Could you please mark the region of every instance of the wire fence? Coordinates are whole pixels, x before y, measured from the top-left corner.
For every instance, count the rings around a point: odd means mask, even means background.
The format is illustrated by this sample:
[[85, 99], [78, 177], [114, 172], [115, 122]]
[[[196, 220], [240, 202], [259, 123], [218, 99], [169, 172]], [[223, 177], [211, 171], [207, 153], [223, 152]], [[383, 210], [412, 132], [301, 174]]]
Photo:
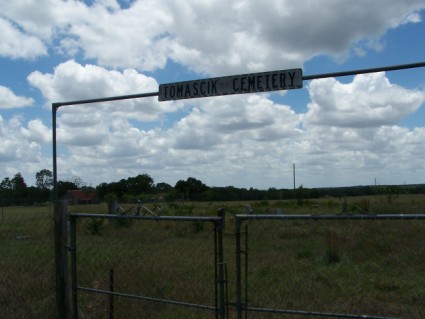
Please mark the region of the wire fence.
[[249, 314], [249, 318], [282, 318], [316, 318], [425, 318], [425, 312], [425, 262], [425, 215], [419, 215], [257, 215], [245, 216], [241, 215], [236, 219], [239, 226], [239, 247], [237, 247], [237, 259], [240, 263], [239, 308], [240, 318]]
[[[284, 214], [278, 209], [275, 214], [256, 213], [240, 204], [238, 208], [229, 209], [225, 218], [217, 216], [204, 217], [186, 216], [182, 209], [176, 217], [168, 210], [164, 216], [149, 214], [114, 215], [72, 212], [67, 214], [69, 236], [65, 247], [69, 258], [66, 268], [69, 279], [70, 314], [77, 318], [255, 318], [425, 318], [425, 214], [336, 214], [332, 213], [312, 214]], [[27, 207], [0, 207], [0, 318], [56, 318], [55, 255], [53, 207], [47, 206]]]
[[92, 318], [224, 318], [223, 300], [219, 298], [219, 283], [223, 281], [222, 256], [218, 248], [221, 244], [221, 219], [217, 217], [177, 217], [71, 214], [72, 285], [73, 305], [73, 317]]
[[0, 207], [0, 318], [53, 318], [55, 307], [55, 286], [53, 216], [53, 208], [49, 205], [43, 206], [17, 207]]

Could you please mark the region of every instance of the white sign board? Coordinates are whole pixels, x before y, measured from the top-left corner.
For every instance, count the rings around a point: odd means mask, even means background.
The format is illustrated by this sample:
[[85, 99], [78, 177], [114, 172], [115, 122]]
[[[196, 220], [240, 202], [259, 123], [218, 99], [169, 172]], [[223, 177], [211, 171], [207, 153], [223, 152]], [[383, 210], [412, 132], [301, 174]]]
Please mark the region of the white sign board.
[[286, 70], [258, 73], [238, 75], [197, 80], [163, 84], [159, 85], [159, 93], [158, 100], [163, 101], [196, 98], [225, 95], [249, 93], [262, 92], [302, 88], [303, 84], [302, 73], [301, 69]]

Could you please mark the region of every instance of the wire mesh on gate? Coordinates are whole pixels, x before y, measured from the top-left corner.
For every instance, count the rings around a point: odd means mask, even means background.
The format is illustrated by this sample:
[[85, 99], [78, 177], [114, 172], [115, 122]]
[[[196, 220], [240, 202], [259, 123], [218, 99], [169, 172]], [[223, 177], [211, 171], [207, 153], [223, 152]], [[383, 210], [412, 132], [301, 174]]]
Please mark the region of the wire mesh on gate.
[[223, 318], [223, 307], [222, 293], [217, 285], [220, 280], [220, 265], [217, 236], [220, 219], [216, 217], [187, 217], [123, 216], [71, 214], [71, 229], [73, 257], [74, 287], [73, 291], [75, 304], [74, 317], [95, 318], [115, 317], [143, 318]]
[[272, 318], [273, 314], [293, 318], [425, 318], [425, 310], [425, 215], [310, 215], [306, 216], [294, 215], [236, 215], [240, 245], [237, 249], [237, 261], [239, 261], [239, 318], [249, 313], [249, 318]]
[[54, 263], [53, 210], [49, 204], [37, 206], [26, 206], [0, 207], [0, 318], [8, 319], [21, 318], [53, 318], [55, 306], [55, 275]]

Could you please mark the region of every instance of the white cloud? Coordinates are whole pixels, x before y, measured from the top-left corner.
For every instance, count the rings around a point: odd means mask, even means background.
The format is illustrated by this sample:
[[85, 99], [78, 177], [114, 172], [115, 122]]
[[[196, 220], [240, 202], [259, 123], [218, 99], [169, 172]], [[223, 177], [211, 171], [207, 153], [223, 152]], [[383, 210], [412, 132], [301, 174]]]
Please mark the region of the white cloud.
[[374, 74], [356, 75], [352, 83], [344, 84], [332, 78], [328, 79], [313, 80], [308, 87], [310, 95], [311, 101], [308, 105], [308, 111], [305, 116], [305, 123], [308, 125], [312, 124], [342, 127], [378, 127], [382, 125], [389, 125], [398, 124], [400, 120], [416, 111], [425, 100], [425, 91], [409, 90], [397, 85], [391, 84], [385, 76], [385, 73], [372, 73]]
[[[292, 187], [291, 173], [292, 163], [297, 163], [297, 183], [310, 187], [328, 185], [349, 185], [372, 183], [375, 176], [383, 183], [389, 172], [395, 181], [420, 182], [416, 173], [405, 167], [409, 157], [418, 165], [424, 154], [424, 129], [411, 130], [396, 126], [401, 119], [415, 112], [424, 100], [424, 91], [409, 90], [389, 82], [383, 73], [356, 76], [351, 83], [344, 84], [333, 79], [312, 81], [308, 88], [311, 100], [306, 113], [296, 114], [290, 106], [273, 102], [268, 94], [255, 94], [198, 99], [187, 101], [187, 109], [182, 109], [180, 102], [159, 103], [152, 98], [110, 104], [103, 103], [59, 108], [58, 119], [58, 143], [67, 145], [67, 150], [58, 155], [60, 178], [75, 176], [88, 177], [93, 185], [113, 181], [146, 172], [158, 182], [164, 181], [173, 185], [178, 180], [191, 176], [200, 178], [209, 185], [255, 185], [259, 187]], [[72, 60], [58, 66], [53, 74], [32, 73], [29, 78], [30, 83], [41, 91], [47, 100], [60, 101], [146, 91], [157, 86], [156, 81], [130, 69], [119, 72], [91, 65], [81, 65]], [[172, 126], [162, 124], [162, 116], [169, 111], [175, 120]], [[35, 132], [40, 122], [27, 126]]]
[[[143, 126], [143, 122], [150, 122], [161, 123], [164, 114], [177, 111], [181, 108], [183, 104], [169, 102], [159, 103], [156, 98], [141, 98], [118, 101], [80, 105], [62, 106], [58, 112], [58, 141], [70, 145], [97, 145], [107, 140], [107, 135], [116, 131], [115, 123], [133, 121], [133, 125]], [[56, 102], [63, 102], [115, 96], [132, 95], [138, 93], [149, 93], [158, 91], [158, 84], [154, 79], [139, 73], [133, 69], [126, 69], [121, 72], [110, 70], [94, 65], [81, 65], [71, 60], [57, 66], [53, 74], [44, 74], [38, 71], [34, 72], [28, 76], [29, 83], [40, 90], [49, 103]]]
[[81, 1], [35, 0], [26, 2], [8, 1], [0, 4], [0, 15], [16, 23], [27, 35], [36, 36], [65, 54], [73, 55], [81, 51], [86, 58], [96, 60], [99, 64], [116, 68], [135, 68], [141, 70], [153, 70], [164, 67], [169, 58], [197, 72], [218, 75], [234, 73], [301, 67], [303, 63], [318, 54], [327, 54], [339, 59], [347, 58], [354, 46], [354, 51], [363, 55], [369, 50], [382, 50], [383, 44], [378, 40], [387, 30], [403, 24], [420, 22], [419, 10], [425, 8], [422, 0], [398, 2], [358, 0], [355, 5], [345, 1], [318, 0], [299, 3], [288, 0], [265, 3], [256, 1], [201, 1], [141, 0], [132, 2], [130, 6], [122, 9], [115, 0], [96, 1], [90, 6]]
[[[110, 70], [94, 65], [81, 65], [71, 60], [57, 66], [53, 74], [46, 74], [36, 71], [29, 75], [28, 80], [32, 86], [38, 88], [49, 103], [91, 99], [102, 97], [107, 97], [129, 95], [140, 93], [153, 93], [158, 91], [158, 85], [155, 79], [139, 73], [133, 69], [126, 69], [121, 72]], [[72, 127], [76, 125], [80, 127], [102, 123], [110, 123], [112, 118], [118, 116], [139, 121], [160, 121], [162, 114], [178, 110], [181, 104], [177, 103], [160, 103], [154, 98], [144, 98], [92, 104], [68, 106], [60, 108], [61, 123]]]
[[44, 144], [51, 143], [52, 139], [52, 134], [51, 129], [50, 129], [43, 124], [41, 120], [37, 119], [33, 120], [31, 120], [28, 124], [28, 128], [23, 127], [21, 128], [22, 136], [29, 140], [27, 141], [35, 142], [40, 144]]
[[92, 64], [81, 65], [73, 60], [68, 61], [60, 64], [55, 68], [54, 74], [44, 74], [38, 71], [32, 73], [27, 77], [30, 84], [38, 88], [49, 102], [60, 102], [113, 96], [130, 94], [154, 92], [158, 92], [158, 85], [155, 79], [151, 78], [139, 73], [133, 69], [127, 69], [121, 72], [106, 69]]
[[[424, 103], [424, 92], [392, 84], [382, 73], [358, 76], [350, 83], [345, 84], [334, 79], [312, 81], [308, 88], [311, 100], [305, 113], [295, 113], [292, 106], [273, 102], [268, 94], [230, 96], [178, 102], [158, 102], [153, 98], [61, 107], [58, 112], [59, 178], [79, 176], [94, 185], [104, 181], [114, 181], [146, 172], [154, 177], [156, 182], [164, 181], [172, 184], [189, 176], [200, 178], [208, 185], [226, 185], [264, 187], [292, 187], [292, 162], [297, 164], [297, 183], [307, 186], [370, 184], [374, 177], [392, 182], [422, 182], [425, 133], [423, 128], [409, 129], [398, 126], [401, 120], [414, 113]], [[50, 110], [50, 103], [158, 91], [157, 80], [140, 72], [165, 67], [170, 59], [196, 72], [211, 75], [222, 75], [298, 67], [318, 54], [327, 54], [341, 61], [353, 54], [366, 57], [370, 52], [384, 50], [386, 43], [381, 38], [388, 30], [402, 24], [421, 22], [418, 10], [425, 7], [422, 0], [396, 2], [360, 0], [354, 5], [345, 1], [310, 1], [306, 2], [280, 1], [198, 1], [146, 0], [134, 1], [124, 8], [115, 0], [97, 0], [88, 5], [82, 1], [0, 1], [0, 21], [15, 39], [7, 36], [0, 41], [0, 56], [12, 57], [7, 46], [13, 47], [15, 57], [32, 58], [43, 56], [49, 51], [76, 58], [57, 65], [53, 72], [35, 71], [28, 76], [28, 83], [42, 93]], [[51, 130], [39, 118], [25, 122], [21, 117], [0, 118], [0, 176], [19, 171], [33, 174], [51, 161], [43, 155], [43, 147], [51, 141]], [[0, 87], [0, 100], [5, 97], [11, 107], [21, 107], [34, 104], [33, 100], [18, 96], [8, 88]], [[91, 61], [89, 65], [74, 61], [81, 57]], [[306, 105], [297, 105], [297, 109], [305, 109]]]
[[36, 172], [42, 169], [51, 167], [50, 160], [43, 157], [42, 150], [42, 144], [49, 141], [48, 135], [50, 130], [38, 120], [31, 121], [26, 125], [21, 117], [15, 116], [6, 121], [0, 114], [0, 161], [3, 165], [0, 165], [0, 178], [10, 177], [20, 171], [23, 176], [34, 176]]
[[189, 149], [209, 149], [214, 148], [217, 144], [221, 144], [225, 143], [227, 147], [233, 144], [239, 145], [241, 141], [246, 139], [263, 142], [279, 140], [292, 137], [301, 134], [297, 128], [300, 123], [300, 117], [288, 106], [275, 104], [270, 100], [264, 96], [256, 95], [247, 95], [245, 96], [236, 96], [212, 98], [199, 102], [199, 108], [195, 108], [190, 114], [176, 124], [169, 136], [175, 140], [174, 144], [176, 148]]
[[5, 109], [20, 108], [30, 106], [34, 104], [34, 100], [31, 98], [19, 96], [15, 95], [12, 90], [6, 87], [0, 85], [0, 109]]
[[38, 38], [32, 35], [25, 33], [21, 31], [15, 26], [10, 22], [0, 17], [0, 30], [2, 30], [2, 35], [0, 39], [0, 56], [15, 59], [22, 58], [33, 59], [42, 56], [47, 55], [47, 49], [43, 42]]
[[[0, 1], [0, 16], [12, 21], [28, 34], [38, 37], [47, 43], [51, 43], [56, 36], [66, 34], [69, 27], [74, 24], [82, 23], [96, 17], [82, 1], [42, 0], [28, 0], [26, 1]], [[95, 8], [100, 8], [104, 11], [108, 9], [96, 5]]]

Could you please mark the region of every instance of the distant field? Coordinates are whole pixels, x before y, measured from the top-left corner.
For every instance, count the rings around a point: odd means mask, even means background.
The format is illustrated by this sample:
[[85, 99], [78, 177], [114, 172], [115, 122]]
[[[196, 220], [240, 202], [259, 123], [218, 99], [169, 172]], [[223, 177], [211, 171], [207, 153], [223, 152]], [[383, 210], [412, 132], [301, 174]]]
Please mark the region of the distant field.
[[[247, 223], [248, 281], [248, 306], [379, 315], [407, 318], [425, 318], [425, 221], [390, 221], [334, 222], [296, 221], [286, 222], [263, 221]], [[126, 226], [93, 219], [80, 219], [77, 224], [79, 284], [99, 289], [109, 289], [109, 273], [113, 268], [115, 275], [115, 289], [169, 299], [214, 305], [213, 261], [214, 245], [211, 225], [202, 225], [195, 223], [151, 222], [147, 223], [133, 222]], [[52, 318], [54, 305], [54, 268], [53, 211], [51, 207], [0, 207], [0, 318]], [[162, 215], [195, 216], [213, 216], [220, 207], [226, 207], [225, 258], [228, 272], [229, 302], [235, 302], [235, 256], [233, 216], [247, 212], [245, 206], [250, 204], [255, 214], [317, 214], [364, 214], [425, 213], [425, 195], [400, 195], [394, 198], [377, 196], [296, 201], [220, 202], [148, 203], [147, 207], [152, 210], [159, 204]], [[117, 297], [115, 307], [116, 317], [183, 318], [214, 318], [214, 313]], [[78, 301], [85, 318], [106, 318], [109, 307], [107, 296], [81, 292]], [[70, 213], [107, 213], [107, 204], [68, 207]], [[274, 315], [250, 314], [249, 318], [269, 318]], [[301, 316], [280, 316], [275, 318], [304, 318]], [[122, 208], [127, 211], [133, 206], [125, 203]]]

